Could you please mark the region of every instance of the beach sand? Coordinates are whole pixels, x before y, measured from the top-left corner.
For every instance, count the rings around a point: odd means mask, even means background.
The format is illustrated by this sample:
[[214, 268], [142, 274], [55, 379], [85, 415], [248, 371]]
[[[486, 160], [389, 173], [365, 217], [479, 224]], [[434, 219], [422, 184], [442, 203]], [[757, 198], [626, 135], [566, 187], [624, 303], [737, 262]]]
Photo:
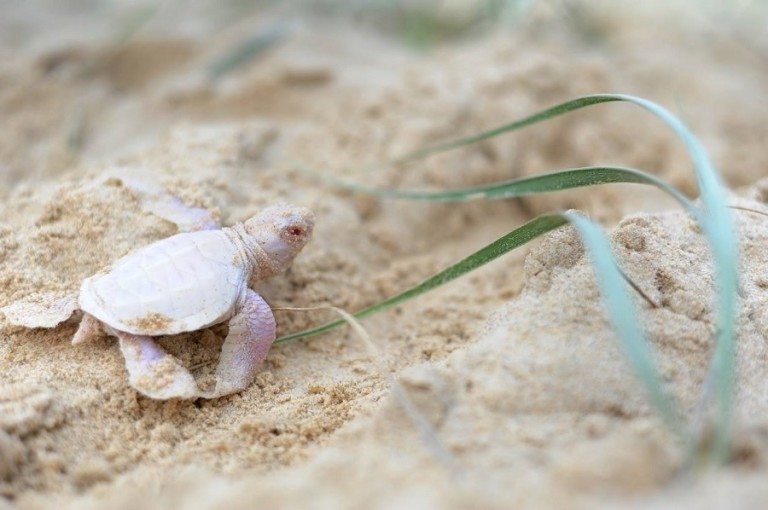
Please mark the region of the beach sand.
[[[589, 31], [545, 6], [511, 28], [417, 53], [388, 32], [349, 19], [295, 14], [290, 36], [254, 61], [214, 82], [202, 71], [235, 40], [282, 17], [259, 12], [227, 24], [199, 9], [158, 13], [141, 31], [116, 44], [94, 14], [26, 6], [0, 24], [0, 58], [0, 304], [78, 290], [81, 281], [126, 253], [175, 233], [177, 227], [142, 210], [139, 198], [119, 176], [156, 183], [186, 202], [213, 210], [226, 225], [241, 221], [273, 202], [288, 201], [312, 208], [318, 217], [314, 237], [289, 270], [256, 288], [273, 307], [335, 306], [354, 311], [400, 291], [504, 234], [540, 212], [578, 208], [611, 229], [614, 249], [624, 270], [658, 305], [636, 302], [665, 379], [692, 424], [701, 419], [697, 406], [712, 350], [714, 319], [711, 261], [700, 229], [657, 190], [620, 184], [512, 200], [444, 204], [377, 200], [334, 190], [295, 169], [298, 163], [329, 174], [386, 187], [448, 189], [582, 165], [617, 164], [649, 170], [696, 196], [695, 178], [683, 147], [659, 121], [629, 105], [604, 105], [406, 166], [373, 169], [373, 164], [431, 143], [492, 127], [581, 94], [621, 91], [664, 103], [698, 134], [732, 188], [731, 203], [764, 211], [768, 197], [768, 110], [762, 101], [768, 67], [754, 48], [746, 48], [704, 23], [679, 24], [679, 11], [623, 13], [595, 2], [588, 10]], [[624, 359], [602, 308], [591, 265], [574, 230], [565, 227], [427, 295], [363, 321], [385, 363], [434, 430], [429, 439], [419, 432], [365, 344], [346, 329], [274, 348], [253, 384], [240, 394], [214, 400], [154, 402], [130, 388], [114, 338], [73, 346], [74, 321], [49, 331], [0, 325], [0, 508], [430, 508], [759, 507], [767, 505], [768, 376], [768, 217], [734, 210], [740, 238], [739, 370], [734, 462], [720, 472], [702, 473], [685, 469], [685, 453], [659, 421]], [[160, 339], [202, 381], [210, 380], [227, 326]], [[280, 335], [332, 318], [323, 312], [275, 311]], [[172, 30], [162, 20], [179, 19]]]

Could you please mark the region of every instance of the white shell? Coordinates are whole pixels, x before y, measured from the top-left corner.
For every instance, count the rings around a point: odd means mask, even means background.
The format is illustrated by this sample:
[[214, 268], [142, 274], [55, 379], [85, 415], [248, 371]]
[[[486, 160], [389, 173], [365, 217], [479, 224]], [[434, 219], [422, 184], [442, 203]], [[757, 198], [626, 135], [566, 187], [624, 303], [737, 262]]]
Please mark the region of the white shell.
[[92, 315], [113, 328], [137, 335], [153, 335], [172, 334], [195, 330], [227, 320], [233, 313], [237, 300], [247, 284], [248, 272], [246, 261], [242, 260], [237, 248], [221, 229], [178, 234], [147, 246], [116, 261], [108, 272], [95, 275], [83, 281], [80, 291], [79, 304], [82, 310]]

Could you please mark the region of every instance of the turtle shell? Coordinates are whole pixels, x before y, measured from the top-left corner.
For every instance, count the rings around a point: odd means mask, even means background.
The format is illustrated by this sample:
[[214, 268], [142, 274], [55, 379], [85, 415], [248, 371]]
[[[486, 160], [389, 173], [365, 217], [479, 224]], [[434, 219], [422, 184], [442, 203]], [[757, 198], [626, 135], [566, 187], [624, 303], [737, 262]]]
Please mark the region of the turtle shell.
[[83, 281], [79, 296], [80, 308], [113, 328], [137, 335], [164, 335], [196, 330], [226, 320], [233, 314], [237, 300], [247, 284], [248, 269], [237, 248], [222, 230], [214, 230], [178, 234], [154, 243], [125, 256], [114, 263], [108, 271], [97, 274]]

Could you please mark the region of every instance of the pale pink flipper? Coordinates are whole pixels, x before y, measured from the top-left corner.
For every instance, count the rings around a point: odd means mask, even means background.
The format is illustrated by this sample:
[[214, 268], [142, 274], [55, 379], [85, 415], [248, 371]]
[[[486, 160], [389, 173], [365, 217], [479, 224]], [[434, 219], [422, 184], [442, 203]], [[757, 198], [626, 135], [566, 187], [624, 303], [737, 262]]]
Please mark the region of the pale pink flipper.
[[199, 207], [194, 207], [186, 205], [182, 200], [167, 193], [161, 193], [152, 195], [142, 198], [142, 206], [149, 212], [161, 218], [176, 224], [180, 232], [189, 232], [203, 230], [214, 230], [222, 228], [219, 223], [207, 209]]
[[11, 324], [30, 328], [52, 328], [70, 318], [78, 306], [76, 295], [67, 295], [63, 297], [59, 294], [41, 294], [28, 301], [18, 301], [0, 309]]
[[[192, 232], [202, 230], [216, 230], [221, 228], [221, 224], [210, 211], [204, 208], [186, 205], [181, 199], [172, 195], [159, 186], [153, 183], [148, 179], [138, 179], [135, 175], [143, 173], [140, 169], [121, 168], [107, 173], [109, 177], [118, 179], [139, 198], [143, 209], [159, 217], [177, 225], [180, 232]], [[133, 172], [134, 176], [129, 176]]]
[[95, 317], [88, 313], [84, 313], [78, 328], [71, 341], [73, 345], [81, 344], [99, 337], [102, 330], [100, 322]]
[[199, 391], [192, 375], [182, 366], [178, 360], [156, 344], [152, 338], [147, 336], [134, 335], [115, 330], [109, 332], [117, 336], [129, 376], [129, 382], [134, 389], [148, 397], [159, 400], [164, 400], [173, 398], [190, 399], [199, 397]]
[[264, 361], [271, 346], [276, 337], [276, 323], [272, 312], [266, 301], [254, 291], [246, 289], [245, 294], [235, 314], [229, 321], [229, 331], [222, 348], [219, 362], [216, 372], [216, 385], [212, 392], [208, 392], [202, 395], [206, 398], [215, 398], [243, 390], [250, 385], [260, 364]]

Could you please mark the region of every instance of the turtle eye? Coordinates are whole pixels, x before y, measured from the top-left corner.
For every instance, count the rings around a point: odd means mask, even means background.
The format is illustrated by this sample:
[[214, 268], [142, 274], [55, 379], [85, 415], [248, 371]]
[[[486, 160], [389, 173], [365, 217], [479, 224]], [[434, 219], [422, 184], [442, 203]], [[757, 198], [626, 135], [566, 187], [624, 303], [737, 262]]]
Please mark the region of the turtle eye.
[[304, 230], [300, 227], [294, 226], [289, 229], [289, 233], [293, 236], [300, 236], [304, 234]]

